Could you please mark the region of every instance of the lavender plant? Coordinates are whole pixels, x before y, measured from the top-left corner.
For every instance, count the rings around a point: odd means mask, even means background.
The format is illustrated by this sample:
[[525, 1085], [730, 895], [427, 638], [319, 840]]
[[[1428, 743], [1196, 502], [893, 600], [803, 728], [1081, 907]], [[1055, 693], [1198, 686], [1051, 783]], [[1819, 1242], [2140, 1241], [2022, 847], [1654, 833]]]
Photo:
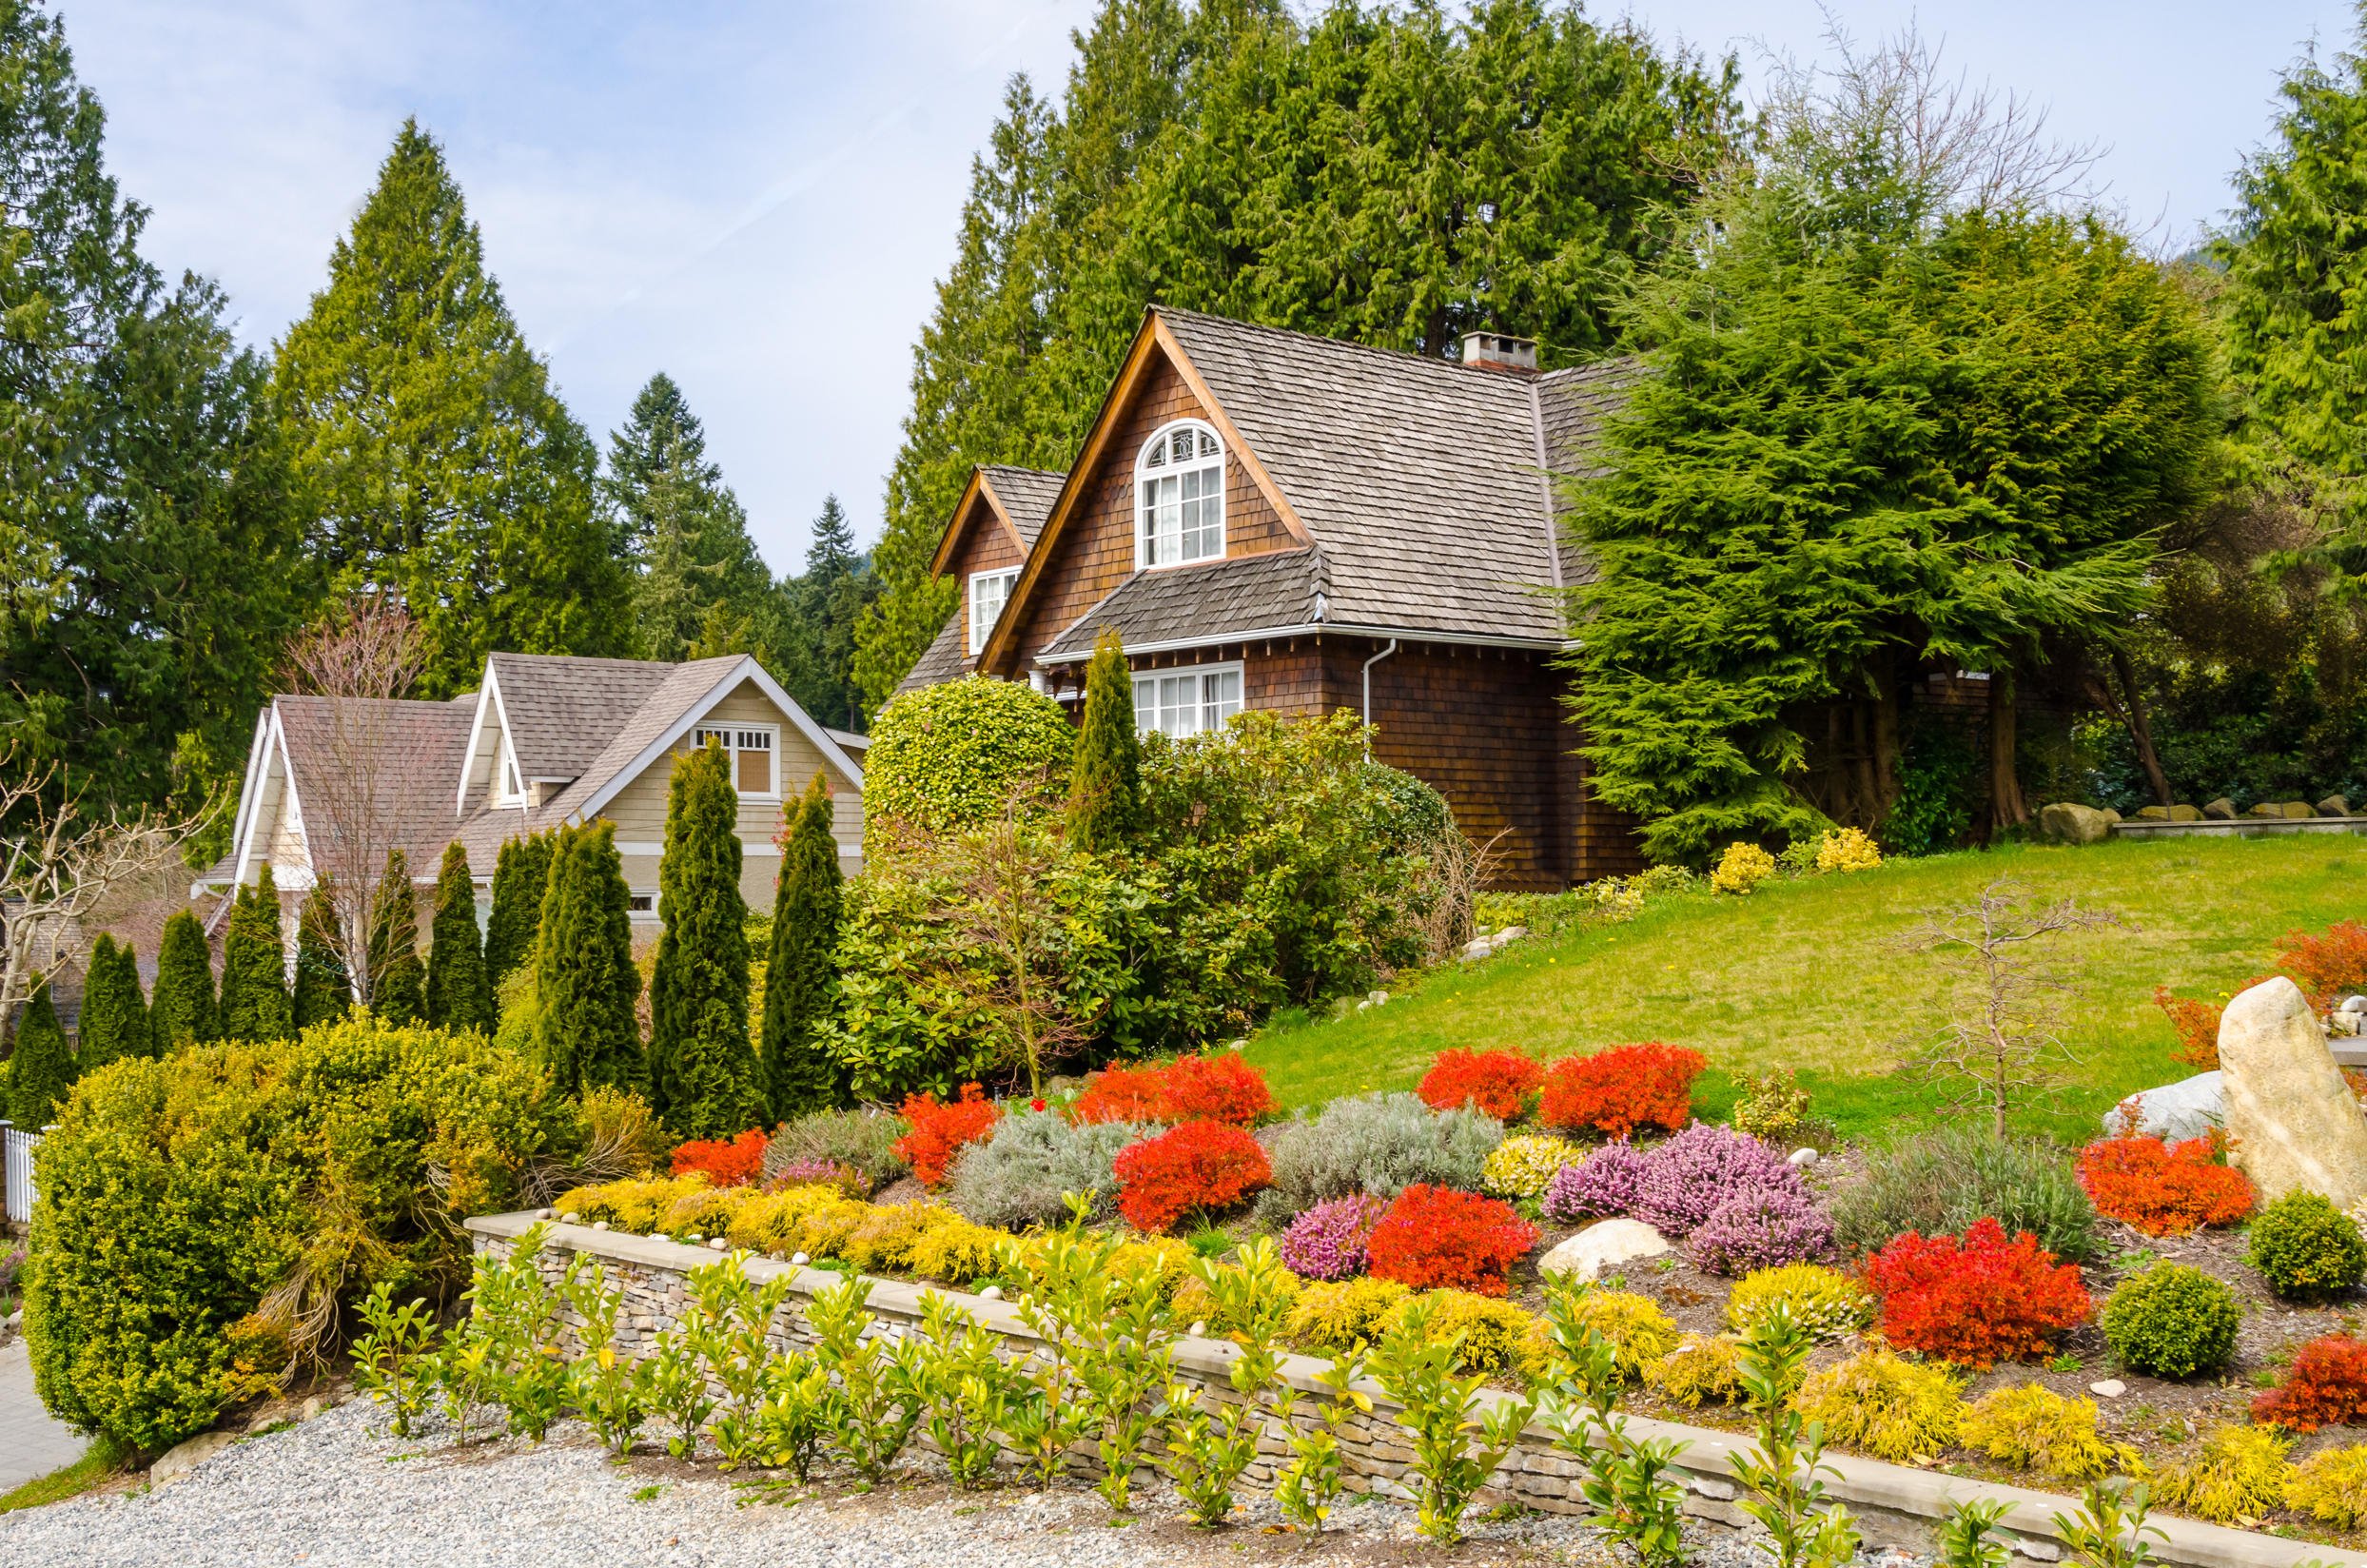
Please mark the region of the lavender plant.
[[1650, 1164], [1650, 1156], [1627, 1142], [1615, 1142], [1594, 1151], [1580, 1163], [1561, 1168], [1547, 1185], [1542, 1204], [1543, 1215], [1558, 1224], [1575, 1224], [1588, 1219], [1630, 1213]]
[[1714, 1209], [1689, 1240], [1688, 1249], [1697, 1268], [1732, 1279], [1757, 1269], [1803, 1262], [1822, 1255], [1831, 1246], [1833, 1221], [1802, 1191], [1764, 1186], [1733, 1197]]
[[1338, 1281], [1360, 1275], [1365, 1269], [1366, 1248], [1371, 1234], [1388, 1209], [1385, 1201], [1368, 1194], [1359, 1193], [1321, 1201], [1296, 1217], [1281, 1238], [1281, 1255], [1292, 1272], [1306, 1280]]

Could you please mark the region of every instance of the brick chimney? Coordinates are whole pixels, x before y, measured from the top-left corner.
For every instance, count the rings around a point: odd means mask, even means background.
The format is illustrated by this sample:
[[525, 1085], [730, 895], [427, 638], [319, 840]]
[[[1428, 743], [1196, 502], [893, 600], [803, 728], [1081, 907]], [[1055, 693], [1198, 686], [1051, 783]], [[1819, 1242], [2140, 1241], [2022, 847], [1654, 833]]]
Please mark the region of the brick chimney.
[[1537, 370], [1537, 345], [1535, 340], [1490, 332], [1471, 332], [1462, 336], [1460, 362], [1469, 366], [1528, 374]]

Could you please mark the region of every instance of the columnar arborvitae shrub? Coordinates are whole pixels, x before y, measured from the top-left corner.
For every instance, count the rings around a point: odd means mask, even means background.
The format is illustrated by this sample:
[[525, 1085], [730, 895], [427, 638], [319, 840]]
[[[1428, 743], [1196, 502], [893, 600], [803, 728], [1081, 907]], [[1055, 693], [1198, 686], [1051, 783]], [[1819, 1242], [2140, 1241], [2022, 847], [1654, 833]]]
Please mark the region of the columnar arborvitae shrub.
[[184, 909], [173, 913], [166, 922], [160, 946], [158, 976], [151, 998], [150, 1027], [159, 1052], [188, 1042], [207, 1042], [220, 1038], [219, 1016], [208, 943], [201, 922], [193, 911]]
[[818, 772], [795, 809], [787, 836], [773, 921], [762, 1025], [761, 1067], [772, 1118], [785, 1120], [845, 1103], [848, 1094], [844, 1071], [818, 1041], [819, 1026], [833, 1000], [837, 977], [836, 949], [843, 906], [843, 878], [833, 835], [831, 799], [825, 777]]
[[424, 1015], [424, 977], [418, 946], [417, 904], [405, 855], [400, 848], [390, 851], [372, 901], [367, 951], [370, 1004], [378, 1017], [398, 1028], [419, 1022]]
[[1076, 741], [1070, 791], [1070, 838], [1078, 847], [1091, 853], [1106, 853], [1127, 844], [1139, 831], [1142, 817], [1141, 746], [1132, 696], [1132, 677], [1117, 634], [1106, 630], [1100, 636], [1088, 672], [1083, 723]]
[[352, 1003], [350, 979], [342, 955], [333, 880], [323, 872], [316, 882], [299, 916], [299, 938], [292, 998], [293, 1022], [298, 1029], [344, 1017]]
[[93, 947], [88, 963], [76, 1043], [76, 1061], [83, 1071], [124, 1057], [152, 1056], [147, 1007], [140, 986], [135, 951], [129, 943], [118, 946], [110, 934], [101, 933]]
[[292, 1031], [291, 1001], [284, 982], [285, 963], [279, 898], [270, 865], [263, 865], [256, 884], [239, 889], [225, 933], [220, 1006], [222, 1033], [225, 1038], [259, 1042], [287, 1037]]
[[76, 1065], [46, 983], [36, 990], [18, 1023], [13, 1050], [8, 1064], [6, 1106], [9, 1117], [19, 1127], [37, 1129], [50, 1123], [77, 1079]]
[[472, 872], [463, 846], [454, 841], [444, 851], [438, 882], [424, 987], [425, 1018], [429, 1023], [450, 1029], [475, 1029], [491, 1034], [495, 1017], [494, 1000], [480, 948]]
[[537, 941], [535, 980], [539, 1005], [535, 1035], [538, 1051], [561, 1088], [577, 1093], [603, 1086], [639, 1090], [647, 1088], [647, 1070], [635, 1014], [640, 981], [633, 961], [627, 891], [608, 821], [558, 831]]
[[483, 953], [489, 987], [496, 991], [511, 971], [532, 960], [557, 837], [555, 829], [509, 840], [501, 845], [492, 884], [492, 906], [485, 930]]
[[649, 1061], [654, 1107], [671, 1128], [693, 1139], [730, 1136], [762, 1120], [765, 1107], [748, 1029], [749, 955], [745, 931], [747, 911], [740, 886], [742, 852], [736, 830], [738, 805], [728, 755], [713, 743], [678, 758], [672, 772], [658, 904], [664, 923], [651, 987], [652, 1023]]

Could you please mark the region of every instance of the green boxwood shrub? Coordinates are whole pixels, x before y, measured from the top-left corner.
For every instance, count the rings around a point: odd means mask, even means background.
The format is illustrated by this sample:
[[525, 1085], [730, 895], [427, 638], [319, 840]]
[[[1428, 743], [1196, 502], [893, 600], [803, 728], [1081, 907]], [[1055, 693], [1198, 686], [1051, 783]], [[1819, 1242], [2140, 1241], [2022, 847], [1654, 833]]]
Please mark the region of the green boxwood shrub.
[[2114, 1289], [2101, 1317], [2107, 1343], [2122, 1366], [2142, 1373], [2180, 1380], [2223, 1367], [2233, 1354], [2241, 1309], [2225, 1284], [2197, 1267], [2162, 1262]]
[[876, 717], [864, 765], [867, 852], [903, 833], [934, 833], [978, 825], [1000, 814], [1013, 790], [1064, 791], [1076, 735], [1057, 701], [1023, 683], [972, 676], [903, 694], [889, 701]]
[[1962, 1233], [1978, 1219], [1994, 1216], [2008, 1234], [2034, 1232], [2043, 1247], [2068, 1261], [2083, 1261], [2095, 1255], [2095, 1212], [2064, 1148], [2038, 1138], [1997, 1140], [1983, 1127], [1969, 1124], [1903, 1139], [1873, 1160], [1868, 1180], [1836, 1195], [1832, 1205], [1836, 1245], [1847, 1257], [1872, 1253], [1910, 1230], [1925, 1236]]
[[2294, 1191], [2269, 1205], [2250, 1223], [2248, 1258], [2279, 1297], [2305, 1301], [2322, 1300], [2354, 1288], [2367, 1274], [2367, 1242], [2357, 1225], [2328, 1199], [2312, 1191]]

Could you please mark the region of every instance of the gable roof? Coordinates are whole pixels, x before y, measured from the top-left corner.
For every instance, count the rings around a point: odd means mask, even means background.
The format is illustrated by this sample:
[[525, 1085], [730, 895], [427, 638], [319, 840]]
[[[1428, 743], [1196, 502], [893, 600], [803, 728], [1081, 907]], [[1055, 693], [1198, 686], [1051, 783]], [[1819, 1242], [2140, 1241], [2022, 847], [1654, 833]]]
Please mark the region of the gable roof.
[[[436, 858], [453, 835], [456, 820], [448, 786], [453, 772], [462, 766], [474, 726], [477, 694], [469, 693], [447, 702], [352, 699], [356, 716], [340, 722], [337, 698], [284, 694], [274, 697], [272, 708], [290, 788], [301, 813], [307, 798], [316, 803], [308, 817], [313, 832], [324, 831], [333, 815], [346, 815], [351, 807], [330, 802], [345, 777], [361, 767], [372, 769], [391, 820], [380, 835], [386, 844], [402, 847], [415, 878], [434, 876]], [[242, 844], [241, 872], [251, 857], [252, 845]]]
[[986, 487], [1001, 504], [1002, 512], [1019, 535], [1023, 547], [1032, 547], [1066, 480], [1066, 473], [1004, 465], [983, 465], [978, 471]]
[[639, 709], [686, 666], [630, 659], [497, 653], [488, 657], [488, 684], [497, 687], [522, 780], [573, 780], [584, 775], [615, 731], [617, 715]]

